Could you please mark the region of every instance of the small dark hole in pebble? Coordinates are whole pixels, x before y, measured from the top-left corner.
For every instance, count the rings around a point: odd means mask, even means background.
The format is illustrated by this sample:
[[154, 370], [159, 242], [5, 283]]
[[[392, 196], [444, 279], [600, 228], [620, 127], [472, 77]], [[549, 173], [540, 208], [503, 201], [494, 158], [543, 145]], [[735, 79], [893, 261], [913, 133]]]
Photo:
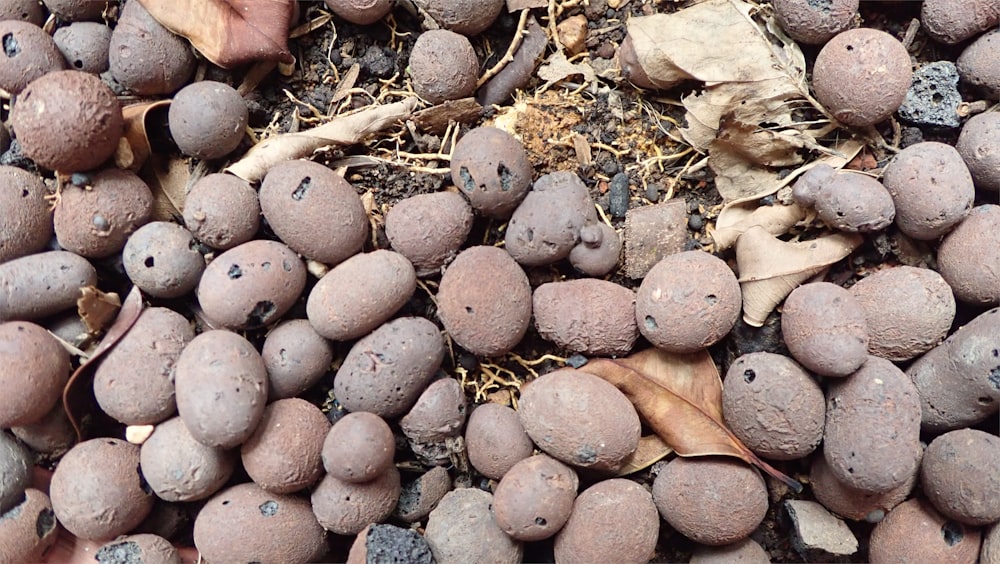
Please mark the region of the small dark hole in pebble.
[[751, 383], [755, 380], [756, 376], [755, 371], [751, 369], [744, 370], [744, 381], [747, 383]]
[[953, 521], [948, 521], [943, 525], [941, 529], [944, 541], [949, 546], [953, 546], [961, 542], [964, 537], [963, 527], [959, 524]]
[[644, 323], [647, 329], [654, 330], [658, 328], [658, 325], [654, 317], [647, 315], [644, 319]]
[[853, 474], [854, 472], [854, 471], [853, 467], [850, 467], [846, 470], [848, 470], [848, 473]]
[[292, 199], [296, 201], [301, 201], [311, 186], [311, 177], [307, 176], [301, 180], [299, 184], [293, 192], [292, 195]]
[[279, 504], [275, 501], [269, 500], [259, 506], [259, 510], [263, 516], [268, 517], [274, 516], [278, 511]]
[[144, 265], [148, 268], [152, 268], [155, 264], [155, 260], [154, 257], [149, 256], [151, 257], [147, 257], [144, 261]]
[[497, 173], [499, 177], [501, 190], [506, 192], [511, 189], [513, 182], [513, 176], [510, 170], [502, 163], [500, 163], [497, 168]]
[[1000, 349], [993, 349], [992, 352], [992, 356], [995, 357], [1000, 357]]
[[230, 268], [227, 274], [229, 279], [234, 280], [238, 279], [242, 277], [242, 271], [239, 265], [234, 264]]
[[83, 62], [80, 60], [76, 60], [73, 62], [73, 66], [78, 69], [82, 69], [83, 67]]
[[853, 51], [854, 49], [852, 45], [847, 45], [846, 48], [847, 51]]
[[475, 188], [475, 182], [466, 166], [462, 166], [459, 171], [459, 175], [461, 180], [461, 187], [467, 192], [473, 192]]
[[1000, 390], [1000, 365], [991, 370], [988, 377], [988, 381], [994, 389]]
[[107, 441], [107, 444], [113, 446], [117, 446], [117, 443], [114, 441], [109, 441], [111, 440]]
[[474, 309], [473, 308], [469, 306], [465, 306], [465, 308], [464, 308], [467, 314], [472, 314], [474, 313]]
[[713, 294], [712, 294], [705, 296], [705, 302], [709, 305], [711, 306], [716, 304], [718, 300], [717, 296]]
[[533, 234], [534, 236], [533, 229], [527, 229], [526, 232], [526, 237], [529, 242], [533, 242]]
[[845, 217], [846, 213], [842, 211], [837, 211], [836, 214], [836, 216], [841, 218]]
[[284, 260], [282, 264], [282, 268], [287, 272], [291, 272], [292, 270], [292, 265], [288, 260]]
[[256, 327], [264, 325], [273, 315], [276, 310], [275, 304], [268, 300], [257, 302], [257, 303], [249, 314], [247, 320], [249, 326]]
[[8, 33], [3, 36], [2, 40], [4, 53], [7, 57], [13, 57], [17, 55], [21, 52], [20, 47], [18, 42], [12, 33]]
[[985, 396], [978, 398], [978, 403], [982, 405], [987, 405], [992, 404], [994, 400], [992, 398]]
[[547, 524], [547, 520], [541, 517], [536, 517], [535, 520], [535, 524], [539, 526], [544, 526]]
[[[27, 197], [29, 195], [29, 191], [26, 189], [22, 189], [22, 198], [25, 197]], [[994, 352], [996, 352], [995, 350]]]
[[230, 500], [224, 500], [222, 503], [223, 506], [226, 506], [230, 504]]
[[36, 522], [36, 534], [38, 538], [42, 538], [52, 530], [55, 526], [55, 519], [53, 510], [46, 508], [39, 512]]
[[263, 262], [261, 265], [262, 269], [268, 272], [271, 266], [271, 264], [268, 260], [268, 262]]

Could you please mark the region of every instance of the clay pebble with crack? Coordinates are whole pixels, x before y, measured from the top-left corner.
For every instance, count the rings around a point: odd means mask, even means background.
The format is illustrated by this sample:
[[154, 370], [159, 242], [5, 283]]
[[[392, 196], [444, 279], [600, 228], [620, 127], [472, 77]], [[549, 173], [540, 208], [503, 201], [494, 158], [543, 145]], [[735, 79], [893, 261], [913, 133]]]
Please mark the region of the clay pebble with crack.
[[124, 536], [107, 543], [98, 548], [93, 558], [100, 564], [119, 564], [123, 562], [140, 562], [144, 564], [181, 564], [182, 560], [176, 548], [166, 539], [160, 536], [146, 533]]
[[[901, 485], [882, 493], [867, 492], [850, 487], [839, 480], [833, 473], [823, 456], [815, 456], [813, 460], [809, 476], [810, 485], [816, 500], [829, 510], [844, 518], [872, 523], [880, 522], [890, 511], [909, 497], [918, 479], [918, 474], [913, 475]], [[918, 445], [918, 456], [922, 454], [923, 447]]]
[[889, 564], [899, 562], [917, 554], [922, 561], [935, 562], [976, 562], [981, 540], [980, 530], [946, 518], [935, 511], [927, 500], [916, 497], [901, 504], [888, 514], [873, 530], [869, 538], [868, 559], [873, 564]]
[[390, 516], [398, 501], [401, 490], [400, 472], [394, 465], [390, 465], [383, 473], [371, 480], [364, 482], [347, 482], [327, 474], [311, 494], [312, 509], [320, 524], [327, 530], [339, 535], [355, 535], [372, 523], [381, 522]]
[[122, 262], [129, 279], [145, 293], [157, 298], [178, 298], [187, 294], [197, 286], [206, 266], [204, 258], [198, 249], [193, 234], [184, 227], [172, 222], [156, 221], [142, 226], [129, 236], [125, 243], [122, 255]]
[[534, 325], [540, 336], [563, 349], [589, 356], [621, 356], [629, 353], [639, 335], [635, 313], [635, 291], [605, 280], [587, 278], [542, 284], [535, 289], [533, 296]]
[[440, 466], [435, 466], [414, 480], [402, 486], [399, 500], [393, 514], [397, 518], [406, 523], [413, 523], [424, 520], [440, 501], [452, 488], [452, 482], [447, 470]]
[[1000, 3], [996, 0], [925, 0], [921, 6], [920, 21], [924, 29], [933, 39], [946, 44], [957, 44], [1000, 23]]
[[615, 478], [596, 483], [579, 494], [574, 502], [570, 517], [555, 538], [554, 555], [558, 562], [615, 562], [623, 564], [640, 564], [648, 562], [652, 558], [657, 541], [660, 523], [659, 517], [651, 495], [646, 488], [630, 480]]
[[468, 199], [475, 210], [487, 216], [503, 219], [509, 217], [525, 197], [532, 184], [532, 167], [522, 144], [510, 134], [498, 128], [483, 126], [471, 130], [460, 139], [452, 152], [451, 165], [451, 180]]
[[144, 476], [153, 492], [161, 499], [171, 502], [184, 502], [201, 500], [210, 497], [222, 488], [234, 472], [238, 460], [236, 451], [203, 445], [190, 434], [181, 417], [175, 417], [157, 425], [140, 449], [140, 463]]
[[959, 152], [953, 146], [938, 142], [928, 141], [908, 146], [899, 152], [885, 169], [883, 176], [883, 184], [892, 197], [896, 211], [895, 223], [904, 234], [915, 239], [924, 240], [934, 240], [944, 235], [965, 218], [972, 207], [975, 194], [973, 179]]
[[598, 221], [594, 204], [583, 181], [574, 172], [562, 171], [547, 174], [537, 179], [532, 187], [510, 218], [505, 234], [505, 248], [518, 263], [527, 266], [541, 266], [567, 258], [580, 241], [580, 231], [584, 226]]
[[29, 468], [32, 464], [28, 450], [21, 446], [13, 436], [5, 431], [0, 431], [0, 516], [24, 501], [25, 491], [29, 484]]
[[395, 3], [394, 0], [325, 0], [326, 4], [335, 15], [349, 22], [360, 25], [372, 25], [390, 13]]
[[113, 168], [109, 168], [81, 179], [83, 186], [69, 185], [64, 187], [53, 217], [55, 235], [62, 248], [88, 258], [104, 258], [122, 251], [128, 238], [138, 229], [150, 220], [153, 212], [154, 196], [146, 183], [132, 172]]
[[552, 537], [559, 531], [570, 517], [579, 485], [579, 479], [572, 468], [544, 454], [540, 454], [520, 461], [507, 472], [497, 485], [494, 494], [493, 509], [495, 520], [502, 530], [514, 539], [527, 542], [540, 540]]
[[437, 562], [489, 562], [497, 564], [516, 564], [522, 562], [523, 552], [522, 544], [505, 534], [496, 523], [492, 513], [493, 496], [489, 492], [467, 487], [453, 490], [445, 495], [436, 508], [430, 513], [425, 531], [425, 537]]
[[853, 373], [866, 361], [869, 342], [869, 330], [863, 306], [850, 291], [829, 282], [817, 282], [798, 287], [786, 298], [781, 317], [782, 337], [792, 356], [806, 368], [819, 375], [833, 377], [844, 377]]
[[28, 488], [24, 493], [24, 497], [21, 502], [0, 516], [0, 553], [13, 562], [34, 562], [41, 561], [43, 555], [56, 541], [60, 530], [53, 512], [50, 499], [45, 493], [33, 488]]
[[995, 192], [1000, 191], [1000, 136], [1000, 112], [987, 112], [971, 117], [964, 125], [955, 146], [972, 175], [976, 188], [987, 191]]
[[281, 322], [268, 332], [261, 350], [261, 355], [268, 373], [269, 397], [272, 401], [297, 396], [317, 383], [330, 369], [333, 359], [333, 351], [331, 343], [318, 334], [306, 319], [293, 319]]
[[319, 480], [323, 474], [322, 452], [330, 423], [318, 407], [301, 398], [286, 398], [273, 402], [267, 406], [255, 431], [241, 447], [241, 457], [244, 469], [253, 481], [269, 492], [287, 494], [307, 488]]
[[804, 207], [814, 207], [820, 219], [830, 226], [842, 231], [853, 232], [871, 232], [883, 230], [891, 224], [895, 216], [895, 209], [891, 195], [879, 181], [865, 174], [846, 171], [837, 171], [824, 162], [810, 169], [797, 180], [793, 187], [792, 196], [796, 203]]
[[65, 62], [52, 38], [38, 25], [19, 20], [7, 19], [0, 22], [0, 38], [2, 42], [3, 57], [0, 57], [0, 88], [12, 95], [17, 95], [32, 81], [48, 73], [65, 69]]
[[415, 4], [433, 19], [436, 24], [445, 29], [468, 36], [477, 35], [490, 27], [499, 15], [504, 5], [504, 0], [416, 0]]
[[922, 461], [920, 475], [922, 490], [934, 506], [942, 515], [971, 526], [989, 525], [1000, 520], [1000, 437], [986, 432], [972, 429], [960, 429], [943, 434], [935, 438], [927, 448]]
[[168, 112], [168, 125], [171, 136], [183, 154], [202, 159], [216, 159], [226, 156], [237, 148], [245, 135], [249, 117], [247, 105], [238, 92], [227, 84], [215, 81], [204, 80], [190, 84], [177, 92], [172, 99]]
[[942, 241], [938, 249], [938, 270], [953, 291], [958, 300], [979, 306], [991, 306], [1000, 305], [1000, 205], [984, 205], [973, 208], [969, 215], [950, 233]]
[[5, 391], [0, 402], [0, 428], [27, 425], [42, 419], [60, 400], [63, 388], [69, 378], [70, 362], [69, 355], [59, 342], [40, 326], [30, 322], [13, 321], [0, 324], [0, 385]]
[[97, 285], [96, 269], [90, 262], [77, 254], [66, 251], [50, 251], [25, 256], [0, 265], [0, 285], [7, 298], [0, 302], [0, 321], [19, 319], [30, 320], [43, 318], [76, 306], [82, 288]]
[[49, 204], [45, 198], [48, 193], [45, 185], [39, 177], [22, 169], [10, 166], [0, 166], [0, 263], [35, 253], [45, 248], [54, 233], [53, 221]]
[[109, 50], [112, 31], [106, 24], [95, 22], [77, 22], [56, 30], [53, 36], [53, 40], [61, 53], [68, 67], [93, 74], [101, 74], [109, 69]]
[[416, 195], [406, 198], [393, 205], [385, 216], [385, 233], [393, 249], [407, 258], [413, 265], [418, 276], [423, 277], [438, 273], [444, 265], [456, 256], [471, 230], [474, 218], [472, 209], [464, 197], [452, 191]]
[[499, 480], [519, 461], [531, 456], [534, 446], [521, 423], [517, 412], [508, 406], [492, 403], [485, 403], [474, 408], [469, 418], [464, 434], [469, 461], [478, 472], [490, 479]]
[[837, 34], [850, 28], [853, 24], [859, 8], [859, 0], [832, 0], [824, 2], [803, 2], [799, 0], [776, 0], [773, 4], [776, 18], [787, 34], [800, 43], [813, 44], [823, 44]]
[[418, 461], [428, 466], [450, 464], [454, 450], [455, 439], [459, 436], [466, 422], [467, 408], [465, 393], [459, 381], [453, 378], [442, 378], [430, 384], [423, 392], [408, 413], [399, 420], [400, 427]]
[[195, 69], [195, 58], [190, 46], [182, 37], [173, 34], [159, 23], [139, 1], [124, 4], [117, 23], [112, 33], [109, 51], [110, 72], [116, 81], [136, 95], [151, 96], [173, 93], [188, 81]]
[[420, 34], [412, 49], [409, 60], [409, 72], [414, 92], [423, 99], [432, 104], [469, 97], [473, 94], [476, 88], [479, 66], [478, 59], [469, 39], [461, 34], [443, 29], [425, 31]]
[[229, 174], [213, 173], [206, 176], [194, 183], [186, 197], [183, 215], [185, 225], [201, 242], [216, 249], [227, 250], [251, 240], [259, 228], [261, 212], [257, 192], [245, 181], [238, 177]]

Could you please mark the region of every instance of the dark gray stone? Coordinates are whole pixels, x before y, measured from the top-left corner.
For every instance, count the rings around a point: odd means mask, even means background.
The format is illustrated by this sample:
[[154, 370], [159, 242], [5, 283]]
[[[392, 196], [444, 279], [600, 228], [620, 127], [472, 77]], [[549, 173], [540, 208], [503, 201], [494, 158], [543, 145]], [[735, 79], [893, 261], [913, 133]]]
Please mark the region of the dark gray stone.
[[427, 542], [420, 534], [411, 529], [406, 529], [386, 524], [375, 524], [370, 527], [366, 540], [367, 564], [433, 564], [435, 560]]
[[914, 124], [945, 128], [956, 128], [960, 126], [960, 120], [957, 110], [962, 100], [958, 90], [959, 74], [954, 62], [940, 61], [924, 65], [914, 72], [912, 84], [901, 107], [897, 110], [900, 118]]
[[609, 211], [614, 218], [623, 218], [627, 214], [629, 203], [629, 181], [628, 176], [624, 173], [617, 173], [611, 180], [609, 187]]

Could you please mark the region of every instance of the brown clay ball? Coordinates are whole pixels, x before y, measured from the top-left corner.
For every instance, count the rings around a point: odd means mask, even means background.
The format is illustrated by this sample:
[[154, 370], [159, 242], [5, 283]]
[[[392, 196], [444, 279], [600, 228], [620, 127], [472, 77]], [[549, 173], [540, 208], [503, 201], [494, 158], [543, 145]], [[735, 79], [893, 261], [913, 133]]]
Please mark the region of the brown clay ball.
[[322, 480], [312, 493], [311, 500], [314, 513], [321, 525], [327, 530], [339, 535], [356, 535], [369, 524], [382, 521], [391, 514], [398, 501], [401, 489], [400, 472], [391, 464], [386, 471], [372, 480], [360, 483], [342, 481], [329, 474]]
[[198, 250], [193, 235], [184, 227], [172, 222], [156, 221], [145, 225], [136, 230], [126, 241], [123, 251], [123, 265], [127, 274], [134, 284], [151, 296], [163, 298], [175, 298], [185, 295], [196, 287], [205, 268], [205, 259]]
[[1000, 46], [1000, 32], [993, 30], [978, 38], [963, 51], [956, 61], [957, 70], [962, 81], [991, 100], [1000, 99], [1000, 66], [997, 62], [996, 54]]
[[325, 0], [326, 5], [339, 17], [349, 22], [360, 25], [371, 25], [384, 17], [392, 10], [395, 0]]
[[921, 142], [907, 147], [897, 154], [884, 171], [883, 184], [892, 196], [896, 211], [895, 222], [902, 232], [912, 238], [922, 240], [934, 240], [945, 234], [966, 217], [972, 207], [975, 194], [973, 179], [959, 152], [952, 146], [938, 142]]
[[433, 468], [402, 487], [399, 501], [394, 511], [394, 516], [407, 523], [414, 523], [422, 520], [429, 515], [441, 500], [452, 488], [452, 481], [446, 469], [440, 466], [434, 466]]
[[400, 201], [390, 209], [385, 218], [385, 232], [393, 249], [412, 262], [418, 276], [427, 276], [441, 272], [442, 266], [454, 258], [470, 232], [474, 219], [472, 209], [464, 197], [456, 192], [447, 191], [428, 194], [419, 194]]
[[140, 227], [148, 222], [153, 212], [154, 197], [146, 183], [132, 172], [115, 168], [108, 168], [90, 177], [88, 187], [66, 186], [54, 213], [54, 231], [60, 246], [87, 258], [102, 258], [121, 252], [129, 237]]
[[160, 536], [152, 534], [137, 534], [121, 537], [105, 544], [98, 549], [94, 555], [95, 560], [100, 564], [116, 564], [133, 559], [144, 564], [181, 564], [181, 559], [177, 548], [166, 539]]
[[837, 34], [850, 28], [858, 11], [859, 0], [833, 0], [825, 2], [805, 2], [801, 0], [775, 0], [773, 5], [777, 19], [787, 34], [800, 43], [813, 44], [823, 44]]
[[956, 44], [997, 25], [1000, 20], [1000, 8], [994, 0], [925, 0], [922, 5], [920, 19], [923, 27], [931, 37], [940, 42], [948, 44]]
[[614, 562], [624, 564], [640, 564], [648, 562], [652, 557], [656, 546], [660, 523], [652, 497], [647, 489], [629, 480], [618, 478], [598, 482], [584, 491], [576, 498], [570, 517], [555, 539], [554, 551], [556, 562]]
[[912, 69], [909, 55], [902, 43], [886, 32], [868, 28], [857, 28], [839, 34], [829, 40], [817, 56], [813, 71], [813, 86], [817, 98], [838, 120], [848, 125], [860, 127], [876, 124], [891, 116], [901, 105], [911, 85]]
[[268, 372], [269, 396], [272, 401], [297, 396], [317, 383], [330, 368], [333, 360], [333, 351], [330, 343], [316, 332], [306, 319], [295, 319], [282, 322], [269, 332], [263, 344], [261, 355]]
[[0, 324], [0, 387], [5, 391], [0, 402], [0, 429], [30, 424], [43, 418], [55, 405], [62, 395], [62, 390], [69, 377], [70, 361], [68, 353], [44, 328], [29, 322], [13, 321]]
[[826, 164], [821, 164], [804, 173], [794, 184], [792, 196], [799, 205], [815, 208], [818, 215], [826, 224], [838, 230], [850, 232], [870, 232], [882, 230], [891, 224], [895, 216], [895, 208], [891, 195], [879, 181], [865, 174], [846, 171], [839, 172]]
[[0, 88], [13, 95], [17, 95], [31, 82], [47, 73], [58, 71], [65, 68], [65, 62], [52, 38], [37, 25], [19, 20], [8, 19], [0, 21], [0, 40], [2, 40], [3, 55], [0, 59]]
[[923, 457], [920, 476], [923, 491], [934, 506], [942, 515], [972, 526], [986, 525], [1000, 520], [1000, 436], [973, 429], [961, 429], [940, 435], [931, 442]]
[[36, 0], [8, 0], [0, 3], [0, 20], [18, 20], [31, 23], [40, 27], [45, 21], [45, 14], [41, 4]]
[[597, 277], [602, 277], [615, 269], [619, 262], [623, 243], [622, 239], [612, 227], [602, 222], [595, 222], [584, 226], [580, 231], [580, 242], [570, 251], [569, 260], [573, 267], [588, 276]]
[[488, 492], [473, 488], [466, 487], [456, 489], [446, 494], [430, 514], [425, 532], [425, 536], [437, 562], [488, 562], [498, 564], [516, 564], [522, 562], [523, 550], [521, 544], [504, 533], [496, 523], [491, 510], [493, 496]]
[[504, 6], [503, 0], [417, 0], [416, 4], [424, 10], [443, 28], [468, 36], [476, 35], [486, 30], [495, 20]]
[[[834, 474], [823, 456], [815, 456], [813, 460], [809, 477], [811, 489], [817, 500], [829, 510], [847, 519], [876, 523], [882, 520], [888, 512], [908, 498], [918, 480], [918, 475], [914, 474], [901, 485], [886, 492], [880, 493], [867, 492], [850, 487], [839, 480]], [[918, 454], [922, 454], [922, 448], [918, 446]]]
[[386, 472], [392, 464], [395, 451], [395, 440], [391, 429], [384, 419], [372, 413], [366, 412], [354, 412], [346, 415], [333, 426], [325, 437], [322, 447], [322, 462], [327, 472], [339, 480], [354, 483], [360, 483], [372, 480]]
[[101, 74], [109, 69], [109, 50], [112, 31], [106, 24], [94, 22], [77, 22], [65, 27], [57, 29], [53, 36], [53, 40], [70, 68], [94, 74]]
[[457, 379], [445, 377], [432, 382], [422, 393], [408, 413], [399, 420], [399, 426], [416, 458], [425, 464], [434, 465], [449, 464], [453, 453], [451, 441], [459, 435], [466, 419], [467, 407], [464, 390]]
[[1000, 205], [984, 205], [973, 208], [969, 215], [950, 233], [944, 239], [938, 249], [938, 271], [951, 288], [958, 299], [964, 302], [981, 306], [994, 306], [1000, 304]]
[[75, 306], [80, 296], [80, 288], [97, 284], [96, 268], [86, 259], [69, 251], [49, 251], [29, 255], [0, 264], [0, 287], [4, 288], [7, 300], [0, 300], [0, 321], [19, 319], [37, 319], [62, 312]]
[[32, 465], [32, 460], [27, 449], [21, 446], [12, 435], [4, 431], [0, 431], [0, 516], [22, 502], [30, 479], [29, 469]]
[[43, 4], [52, 14], [57, 16], [64, 21], [74, 22], [84, 20], [96, 20], [100, 19], [107, 6], [105, 2], [96, 2], [89, 0], [43, 0]]
[[124, 131], [124, 122], [119, 104], [113, 92], [96, 75], [74, 70], [51, 72], [33, 81], [20, 93], [11, 111], [11, 124], [25, 154], [42, 167], [64, 173], [85, 171], [97, 168], [113, 154]]
[[10, 166], [0, 166], [0, 263], [40, 251], [47, 245], [53, 234], [53, 219], [46, 200], [47, 190], [41, 178], [22, 169]]
[[411, 51], [409, 62], [409, 71], [414, 92], [419, 96], [432, 104], [438, 104], [448, 100], [455, 100], [471, 96], [475, 90], [478, 76], [479, 63], [471, 43], [466, 36], [444, 29], [426, 31], [420, 34]]
[[982, 533], [977, 529], [943, 517], [925, 499], [913, 498], [897, 506], [873, 529], [869, 543], [869, 559], [872, 564], [894, 564], [915, 557], [922, 562], [976, 562]]
[[533, 307], [535, 328], [543, 339], [549, 340], [561, 348], [589, 356], [623, 356], [630, 352], [639, 334], [634, 313], [635, 301], [635, 291], [606, 280], [587, 278], [583, 279], [548, 283], [538, 286], [533, 293]]
[[233, 175], [215, 173], [207, 175], [195, 183], [186, 197], [184, 213], [184, 223], [199, 240], [211, 247], [222, 250], [227, 250], [252, 239], [259, 228], [261, 211], [257, 193], [247, 182]]
[[184, 502], [205, 499], [221, 489], [233, 474], [238, 460], [236, 451], [206, 446], [195, 440], [179, 416], [157, 424], [151, 436], [142, 444], [140, 451], [140, 461], [144, 476], [151, 488], [160, 499], [172, 502]]
[[43, 492], [29, 487], [24, 493], [23, 501], [6, 513], [0, 521], [0, 553], [11, 562], [40, 562], [45, 551], [56, 542], [60, 530], [52, 509], [49, 497]]
[[501, 479], [494, 492], [493, 512], [497, 523], [512, 538], [522, 541], [536, 541], [554, 536], [570, 517], [579, 483], [576, 473], [569, 467], [546, 455], [537, 455], [518, 462]]
[[1000, 112], [987, 112], [972, 117], [964, 125], [955, 146], [969, 170], [977, 188], [994, 192], [1000, 191]]
[[320, 409], [305, 400], [297, 398], [289, 398], [276, 401], [267, 407], [255, 432], [241, 447], [243, 465], [252, 480], [267, 491], [277, 493], [290, 493], [304, 489], [320, 479], [323, 469], [321, 454], [330, 423]]
[[522, 144], [510, 134], [497, 128], [484, 126], [472, 130], [460, 139], [452, 153], [451, 176], [453, 182], [469, 200], [474, 209], [485, 215], [498, 218], [507, 218], [522, 201], [532, 184], [532, 168]]
[[713, 547], [709, 546], [700, 546], [695, 549], [689, 564], [767, 564], [771, 562], [770, 556], [758, 542], [748, 538], [731, 544]]
[[524, 429], [516, 411], [507, 406], [494, 403], [486, 403], [475, 408], [469, 417], [465, 433], [465, 439], [469, 461], [478, 472], [491, 479], [499, 480], [519, 461], [531, 456], [534, 446]]
[[153, 18], [140, 2], [132, 2], [124, 5], [112, 35], [109, 50], [110, 71], [113, 77], [127, 89], [138, 95], [150, 96], [174, 92], [188, 81], [195, 68], [195, 59], [189, 43], [183, 38], [170, 32]]
[[168, 117], [170, 133], [182, 153], [201, 159], [216, 159], [228, 155], [239, 145], [245, 134], [249, 116], [248, 109], [244, 100], [235, 89], [226, 84], [214, 81], [199, 81], [184, 87], [174, 95], [168, 111]]
[[832, 283], [820, 282], [798, 286], [786, 299], [782, 312], [781, 325], [783, 339], [793, 357], [806, 368], [822, 376], [841, 377], [848, 376], [859, 368], [867, 358], [869, 335], [865, 312], [858, 300], [847, 290]]
[[568, 257], [573, 248], [580, 242], [580, 231], [585, 225], [597, 222], [596, 211], [586, 186], [576, 173], [568, 171], [559, 171], [544, 175], [536, 180], [533, 186], [510, 218], [505, 233], [505, 248], [518, 263], [527, 266], [539, 266], [552, 263]]

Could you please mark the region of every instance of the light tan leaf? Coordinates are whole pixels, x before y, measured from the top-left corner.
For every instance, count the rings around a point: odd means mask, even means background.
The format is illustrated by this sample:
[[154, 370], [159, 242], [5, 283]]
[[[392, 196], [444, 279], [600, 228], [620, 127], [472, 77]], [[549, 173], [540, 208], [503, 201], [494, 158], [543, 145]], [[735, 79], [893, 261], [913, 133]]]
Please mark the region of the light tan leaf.
[[767, 464], [742, 443], [725, 425], [722, 414], [722, 383], [717, 370], [707, 351], [684, 355], [673, 354], [654, 348], [650, 348], [621, 359], [593, 359], [580, 369], [598, 376], [614, 385], [630, 399], [639, 413], [654, 431], [680, 456], [700, 456], [719, 455], [739, 458], [757, 467], [800, 492], [800, 484]]
[[120, 297], [115, 293], [105, 293], [93, 286], [81, 287], [81, 296], [77, 301], [78, 314], [91, 334], [101, 333], [115, 318], [121, 306]]
[[637, 449], [631, 454], [624, 459], [622, 466], [614, 475], [619, 477], [624, 476], [640, 471], [648, 467], [669, 455], [673, 450], [666, 442], [657, 435], [653, 434], [640, 437], [639, 443]]
[[126, 126], [123, 138], [126, 143], [125, 145], [120, 144], [115, 156], [115, 163], [119, 168], [128, 169], [134, 172], [140, 169], [152, 153], [152, 148], [150, 144], [147, 128], [147, 120], [152, 112], [167, 108], [171, 104], [168, 99], [125, 106], [122, 111]]
[[572, 76], [581, 76], [584, 83], [593, 83], [597, 78], [594, 70], [587, 62], [574, 63], [570, 63], [563, 51], [556, 51], [537, 69], [537, 76], [546, 82], [540, 89], [542, 91], [546, 90], [553, 85], [563, 80]]
[[149, 186], [154, 196], [153, 220], [158, 221], [169, 221], [182, 216], [186, 199], [188, 186], [191, 175], [188, 163], [184, 158], [162, 154], [153, 154], [142, 171], [141, 177]]
[[723, 208], [716, 220], [715, 227], [711, 234], [717, 250], [725, 250], [735, 244], [739, 236], [750, 228], [756, 226], [762, 227], [769, 233], [773, 235], [780, 235], [785, 233], [793, 226], [807, 217], [807, 210], [796, 204], [784, 205], [758, 206], [752, 203], [744, 203]]

